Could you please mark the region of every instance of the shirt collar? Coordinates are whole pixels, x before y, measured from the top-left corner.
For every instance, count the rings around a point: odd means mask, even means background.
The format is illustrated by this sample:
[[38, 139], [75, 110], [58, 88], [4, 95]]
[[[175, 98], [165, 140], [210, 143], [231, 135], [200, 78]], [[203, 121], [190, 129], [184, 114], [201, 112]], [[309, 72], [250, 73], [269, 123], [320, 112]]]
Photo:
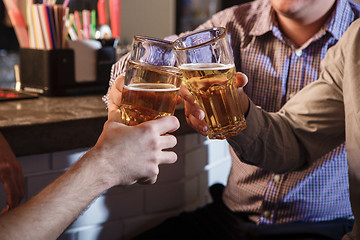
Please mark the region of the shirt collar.
[[327, 26], [326, 31], [327, 31], [333, 35], [333, 37], [339, 40], [340, 38], [349, 26], [353, 21], [355, 17], [348, 0], [337, 0], [337, 3], [336, 8]]
[[254, 27], [250, 30], [249, 35], [260, 36], [270, 31], [272, 31], [274, 25], [272, 21], [273, 17], [272, 16], [273, 13], [272, 8], [270, 2], [268, 0], [264, 1], [254, 1], [254, 5], [251, 7], [256, 8], [257, 16], [254, 25]]

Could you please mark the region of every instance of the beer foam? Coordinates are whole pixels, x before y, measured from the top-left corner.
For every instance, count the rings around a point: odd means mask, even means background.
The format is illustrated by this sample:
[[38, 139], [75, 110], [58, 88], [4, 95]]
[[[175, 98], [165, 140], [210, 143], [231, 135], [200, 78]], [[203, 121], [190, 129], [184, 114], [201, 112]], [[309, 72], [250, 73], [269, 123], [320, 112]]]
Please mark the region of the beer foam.
[[228, 69], [236, 67], [235, 66], [234, 64], [230, 64], [212, 63], [191, 63], [187, 64], [184, 64], [178, 67], [182, 70], [224, 70]]
[[175, 91], [181, 90], [179, 86], [178, 89], [175, 85], [166, 83], [135, 83], [127, 86], [124, 86], [125, 89], [135, 91], [150, 91], [154, 92], [154, 91], [158, 92]]

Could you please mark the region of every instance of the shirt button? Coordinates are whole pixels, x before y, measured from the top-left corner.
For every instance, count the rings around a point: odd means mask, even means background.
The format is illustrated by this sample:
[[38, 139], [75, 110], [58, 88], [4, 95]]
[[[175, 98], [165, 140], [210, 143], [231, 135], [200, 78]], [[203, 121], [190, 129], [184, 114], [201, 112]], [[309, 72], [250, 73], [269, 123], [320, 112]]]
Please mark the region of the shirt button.
[[271, 211], [264, 211], [263, 214], [264, 219], [265, 218], [269, 218], [271, 213], [269, 212]]
[[280, 176], [281, 175], [277, 174], [273, 176], [273, 180], [276, 182], [279, 182], [280, 180]]
[[295, 51], [296, 56], [300, 57], [302, 54], [302, 50], [300, 49]]

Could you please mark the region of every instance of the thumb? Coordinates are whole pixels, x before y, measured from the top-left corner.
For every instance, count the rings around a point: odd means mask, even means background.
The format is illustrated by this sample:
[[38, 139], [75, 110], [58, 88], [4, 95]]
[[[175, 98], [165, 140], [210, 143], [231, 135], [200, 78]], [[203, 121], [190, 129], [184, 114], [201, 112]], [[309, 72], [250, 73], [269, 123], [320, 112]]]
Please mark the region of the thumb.
[[242, 88], [245, 87], [248, 82], [248, 77], [244, 74], [240, 72], [237, 72], [236, 75], [236, 85], [238, 88]]
[[244, 114], [247, 115], [249, 108], [249, 104], [250, 104], [249, 100], [247, 96], [243, 90], [243, 86], [244, 88], [248, 82], [248, 77], [244, 74], [240, 72], [237, 72], [236, 75], [236, 83], [240, 97], [240, 103]]
[[110, 112], [119, 109], [121, 102], [122, 94], [125, 78], [124, 76], [120, 75], [117, 79], [113, 86], [110, 88], [109, 95], [109, 100], [108, 111]]

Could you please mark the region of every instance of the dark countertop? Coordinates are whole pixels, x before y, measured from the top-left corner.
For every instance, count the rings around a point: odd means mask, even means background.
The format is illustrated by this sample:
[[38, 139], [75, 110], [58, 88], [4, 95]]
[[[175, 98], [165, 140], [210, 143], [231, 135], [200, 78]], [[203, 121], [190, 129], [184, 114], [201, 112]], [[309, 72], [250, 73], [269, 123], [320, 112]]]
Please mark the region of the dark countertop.
[[[12, 148], [16, 156], [21, 156], [61, 151], [93, 146], [100, 134], [103, 126], [107, 118], [107, 111], [104, 104], [101, 99], [101, 95], [89, 96], [41, 97], [34, 99], [8, 101], [0, 102], [0, 129]], [[181, 126], [174, 134], [177, 135], [195, 132], [186, 124], [186, 122], [182, 106], [178, 106], [175, 115], [179, 118]]]

